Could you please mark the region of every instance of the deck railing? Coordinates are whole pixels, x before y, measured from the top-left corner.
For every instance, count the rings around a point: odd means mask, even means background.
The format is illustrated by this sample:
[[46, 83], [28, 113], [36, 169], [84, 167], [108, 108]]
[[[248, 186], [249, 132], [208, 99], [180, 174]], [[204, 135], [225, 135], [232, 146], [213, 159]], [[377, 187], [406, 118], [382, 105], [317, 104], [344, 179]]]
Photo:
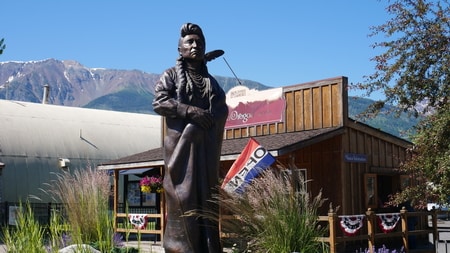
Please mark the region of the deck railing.
[[[330, 209], [328, 215], [318, 217], [318, 223], [327, 228], [326, 235], [316, 239], [329, 244], [329, 253], [346, 252], [350, 252], [346, 246], [352, 245], [369, 252], [374, 253], [375, 247], [381, 247], [387, 239], [391, 243], [402, 246], [405, 253], [420, 252], [436, 252], [436, 242], [438, 241], [437, 220], [437, 211], [409, 212], [404, 208], [396, 213], [376, 213], [369, 208], [364, 214], [354, 215], [339, 215], [332, 209]], [[239, 215], [222, 215], [220, 219], [239, 219]], [[238, 236], [231, 233], [221, 233], [223, 238]], [[413, 250], [410, 246], [413, 239], [417, 244], [417, 248]], [[346, 232], [344, 221], [346, 219], [350, 222]], [[422, 242], [426, 244], [426, 248], [417, 249]]]
[[[345, 218], [351, 219], [352, 216], [337, 215], [331, 208], [327, 216], [319, 216], [319, 222], [324, 222], [328, 223], [328, 236], [318, 238], [318, 240], [325, 242], [329, 244], [330, 253], [334, 253], [339, 252], [338, 246], [350, 242], [367, 242], [364, 248], [368, 249], [370, 253], [373, 253], [375, 246], [381, 246], [376, 243], [385, 238], [389, 238], [392, 242], [396, 237], [400, 241], [403, 248], [406, 253], [414, 251], [410, 247], [410, 241], [422, 237], [429, 241], [430, 234], [432, 239], [432, 245], [426, 249], [421, 249], [421, 252], [435, 252], [435, 244], [438, 239], [437, 224], [437, 216], [436, 211], [428, 212], [409, 212], [404, 208], [398, 213], [376, 213], [369, 208], [365, 214], [357, 215], [353, 217], [362, 217], [366, 226], [363, 225], [360, 229], [352, 234], [346, 234], [343, 223]], [[388, 220], [385, 225], [390, 227], [384, 230], [382, 226], [382, 216]], [[394, 224], [394, 220], [397, 216], [398, 221]], [[357, 226], [355, 221], [353, 228]]]

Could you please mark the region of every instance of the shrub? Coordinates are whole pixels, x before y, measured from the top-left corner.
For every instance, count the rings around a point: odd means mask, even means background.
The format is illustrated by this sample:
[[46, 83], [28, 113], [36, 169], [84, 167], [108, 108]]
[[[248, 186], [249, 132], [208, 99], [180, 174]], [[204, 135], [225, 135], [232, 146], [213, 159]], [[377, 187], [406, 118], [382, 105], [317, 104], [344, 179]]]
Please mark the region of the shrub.
[[[85, 170], [78, 170], [73, 173], [66, 171], [58, 174], [55, 180], [47, 184], [48, 188], [45, 192], [51, 195], [56, 202], [62, 202], [66, 205], [62, 213], [52, 209], [49, 226], [42, 226], [35, 220], [33, 210], [27, 201], [26, 211], [21, 205], [17, 212], [16, 226], [4, 227], [2, 238], [9, 252], [14, 253], [37, 253], [58, 252], [62, 248], [69, 247], [81, 253], [90, 252], [95, 248], [101, 252], [116, 253], [136, 253], [140, 251], [132, 247], [124, 247], [121, 234], [113, 234], [113, 220], [108, 208], [110, 184], [107, 172], [94, 170], [89, 168]], [[38, 199], [35, 195], [30, 197]], [[72, 243], [76, 245], [67, 245]]]

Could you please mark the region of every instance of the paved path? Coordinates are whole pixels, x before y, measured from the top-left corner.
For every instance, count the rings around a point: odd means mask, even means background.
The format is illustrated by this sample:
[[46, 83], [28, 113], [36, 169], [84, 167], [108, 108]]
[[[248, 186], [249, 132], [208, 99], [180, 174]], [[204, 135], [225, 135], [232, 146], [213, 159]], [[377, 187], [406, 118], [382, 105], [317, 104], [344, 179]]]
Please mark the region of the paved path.
[[128, 246], [140, 249], [140, 252], [143, 253], [164, 253], [164, 249], [162, 247], [160, 242], [155, 242], [157, 243], [146, 241], [142, 241], [140, 242], [136, 241], [132, 241], [125, 244]]
[[[132, 247], [140, 249], [140, 253], [164, 253], [164, 249], [162, 247], [161, 242], [147, 241], [140, 241], [142, 242], [134, 241], [130, 241], [124, 244], [127, 246]], [[7, 253], [6, 247], [4, 244], [0, 244], [0, 253]], [[224, 249], [224, 253], [231, 252], [232, 252], [231, 249]]]
[[[161, 247], [161, 243], [159, 242], [154, 243], [154, 242], [145, 241], [141, 241], [140, 243], [137, 241], [131, 241], [127, 243], [124, 244], [127, 246], [128, 246], [141, 249], [140, 250], [140, 253], [164, 253], [164, 249]], [[4, 244], [0, 244], [0, 253], [7, 253], [7, 250], [5, 245]]]

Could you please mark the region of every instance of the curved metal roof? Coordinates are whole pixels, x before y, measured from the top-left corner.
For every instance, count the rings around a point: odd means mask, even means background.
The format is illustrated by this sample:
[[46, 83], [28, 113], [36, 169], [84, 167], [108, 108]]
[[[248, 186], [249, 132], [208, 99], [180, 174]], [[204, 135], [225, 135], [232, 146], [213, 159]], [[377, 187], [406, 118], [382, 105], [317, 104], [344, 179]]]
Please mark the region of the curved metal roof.
[[129, 113], [42, 104], [14, 101], [0, 100], [0, 156], [47, 157], [54, 157], [106, 159], [117, 158], [161, 146], [161, 117], [156, 115]]

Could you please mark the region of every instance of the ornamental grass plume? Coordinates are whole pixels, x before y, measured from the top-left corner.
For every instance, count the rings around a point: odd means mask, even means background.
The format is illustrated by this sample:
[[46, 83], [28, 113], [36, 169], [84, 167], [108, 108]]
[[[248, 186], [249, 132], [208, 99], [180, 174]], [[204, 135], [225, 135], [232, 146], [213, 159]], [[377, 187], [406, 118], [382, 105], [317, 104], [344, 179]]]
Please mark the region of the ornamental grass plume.
[[236, 219], [221, 219], [221, 228], [223, 232], [234, 234], [242, 241], [237, 243], [240, 252], [251, 250], [251, 252], [299, 252], [318, 253], [326, 252], [327, 245], [315, 239], [324, 235], [326, 229], [319, 226], [317, 210], [321, 207], [325, 200], [320, 193], [313, 198], [306, 188], [306, 182], [298, 170], [280, 170], [271, 168], [263, 172], [260, 177], [256, 178], [247, 186], [242, 194], [228, 194], [222, 191], [217, 200], [220, 204], [224, 214], [230, 214], [235, 215]]
[[41, 227], [35, 217], [29, 202], [28, 201], [24, 207], [21, 203], [16, 212], [16, 227], [12, 228], [4, 227], [2, 231], [3, 233], [2, 240], [5, 244], [7, 248], [9, 253], [21, 253], [25, 252], [30, 253], [46, 253], [43, 242], [45, 229]]
[[65, 203], [65, 209], [67, 218], [67, 222], [70, 226], [72, 239], [75, 243], [100, 242], [100, 250], [113, 247], [113, 241], [112, 218], [108, 212], [109, 191], [110, 187], [109, 177], [106, 171], [100, 171], [89, 167], [84, 169], [80, 169], [73, 171], [64, 171], [56, 175], [56, 180], [46, 185], [50, 188], [46, 191], [58, 202]]

